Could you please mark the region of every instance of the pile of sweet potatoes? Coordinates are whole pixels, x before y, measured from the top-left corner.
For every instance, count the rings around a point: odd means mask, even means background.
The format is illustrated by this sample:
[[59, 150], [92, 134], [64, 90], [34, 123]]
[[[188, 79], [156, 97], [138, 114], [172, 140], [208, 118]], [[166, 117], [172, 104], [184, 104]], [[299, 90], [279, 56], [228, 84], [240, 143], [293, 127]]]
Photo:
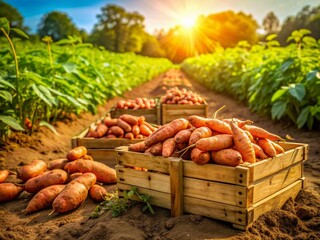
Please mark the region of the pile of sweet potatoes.
[[142, 139], [147, 137], [157, 129], [155, 127], [146, 121], [144, 116], [139, 117], [128, 114], [124, 114], [117, 118], [112, 118], [108, 116], [104, 117], [104, 119], [99, 121], [96, 126], [90, 127], [86, 136], [86, 137], [101, 138], [105, 137], [106, 138], [125, 138], [130, 140], [137, 139]]
[[135, 99], [131, 99], [121, 100], [116, 103], [115, 108], [116, 109], [135, 109], [133, 110], [140, 109], [151, 109], [156, 107], [156, 101], [155, 99], [151, 99], [138, 97]]
[[161, 82], [162, 86], [166, 88], [177, 87], [188, 87], [188, 88], [192, 87], [191, 83], [190, 82], [185, 76], [182, 72], [177, 69], [171, 69], [165, 73], [162, 78]]
[[176, 87], [175, 87], [168, 90], [167, 90], [165, 95], [161, 97], [161, 103], [168, 104], [180, 104], [195, 105], [199, 105], [204, 104], [204, 99], [198, 94], [190, 90], [188, 90], [184, 88], [180, 89]]
[[[42, 210], [43, 209], [52, 207], [54, 212], [62, 213], [70, 211], [81, 205], [86, 199], [88, 195], [95, 201], [103, 201], [103, 198], [107, 193], [106, 189], [100, 184], [112, 184], [116, 183], [116, 171], [106, 165], [99, 162], [95, 162], [91, 157], [87, 155], [87, 148], [80, 146], [70, 150], [67, 154], [66, 158], [52, 160], [49, 164], [41, 160], [35, 160], [28, 164], [22, 166], [18, 166], [15, 173], [5, 170], [0, 170], [0, 203], [10, 201], [16, 199], [24, 191], [30, 194], [30, 200], [25, 210], [27, 214]], [[16, 180], [20, 183], [6, 182], [10, 174], [16, 174]]]
[[157, 156], [170, 157], [181, 157], [184, 159], [190, 159], [197, 164], [213, 163], [231, 166], [236, 166], [244, 162], [254, 163], [263, 159], [276, 156], [276, 155], [284, 152], [284, 149], [276, 142], [284, 139], [263, 129], [253, 125], [251, 120], [242, 121], [237, 119], [227, 119], [205, 118], [193, 115], [189, 116], [188, 120], [181, 118], [175, 120], [161, 127], [148, 137], [148, 138], [141, 142], [129, 145], [129, 150], [138, 152], [142, 152]]

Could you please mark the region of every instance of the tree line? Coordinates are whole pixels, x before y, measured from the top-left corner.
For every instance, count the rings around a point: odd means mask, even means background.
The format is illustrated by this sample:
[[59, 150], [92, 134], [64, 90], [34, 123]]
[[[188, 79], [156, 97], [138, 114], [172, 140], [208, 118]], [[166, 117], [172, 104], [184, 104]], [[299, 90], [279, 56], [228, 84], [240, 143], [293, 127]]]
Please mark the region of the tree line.
[[[219, 47], [227, 48], [236, 46], [240, 41], [246, 41], [250, 44], [255, 44], [260, 41], [264, 41], [269, 34], [277, 34], [277, 39], [283, 46], [287, 44], [286, 40], [290, 36], [292, 31], [303, 28], [309, 29], [313, 38], [320, 39], [320, 6], [314, 7], [306, 6], [299, 11], [296, 16], [291, 16], [287, 17], [282, 25], [280, 23], [276, 15], [272, 12], [268, 13], [263, 20], [262, 27], [265, 33], [261, 34], [258, 33], [259, 25], [251, 15], [240, 12], [227, 11], [198, 17], [196, 27], [188, 30], [180, 26], [175, 26], [167, 31], [161, 30], [154, 34], [150, 34], [145, 31], [144, 23], [145, 19], [144, 16], [137, 12], [130, 12], [120, 6], [110, 4], [101, 8], [101, 13], [97, 15], [97, 22], [93, 27], [92, 33], [88, 33], [84, 30], [77, 27], [67, 13], [55, 11], [49, 13], [43, 16], [37, 28], [37, 33], [33, 38], [49, 36], [56, 42], [69, 36], [81, 36], [82, 41], [90, 43], [97, 46], [101, 46], [108, 50], [115, 52], [132, 52], [146, 56], [157, 57], [166, 57], [175, 62], [181, 62], [186, 58], [202, 54], [214, 52]], [[24, 23], [23, 18], [19, 11], [2, 0], [0, 0], [0, 17], [6, 17], [9, 21], [12, 27], [17, 27], [27, 32], [31, 30]]]

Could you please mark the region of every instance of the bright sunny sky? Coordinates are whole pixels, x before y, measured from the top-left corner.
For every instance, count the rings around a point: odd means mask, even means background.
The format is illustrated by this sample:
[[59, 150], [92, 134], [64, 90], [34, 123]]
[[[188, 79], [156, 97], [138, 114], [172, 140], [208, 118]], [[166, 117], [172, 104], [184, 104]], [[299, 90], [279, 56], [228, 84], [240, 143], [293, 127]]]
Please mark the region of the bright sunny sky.
[[146, 29], [149, 33], [153, 33], [155, 29], [159, 29], [163, 28], [167, 30], [172, 27], [181, 23], [181, 19], [195, 18], [199, 15], [206, 15], [223, 11], [230, 10], [237, 12], [242, 11], [247, 14], [251, 14], [258, 22], [261, 25], [263, 19], [269, 11], [273, 11], [282, 23], [286, 17], [296, 15], [304, 6], [309, 5], [312, 7], [320, 5], [320, 0], [222, 0], [130, 0], [54, 0], [50, 1], [38, 0], [3, 0], [17, 9], [24, 18], [24, 23], [31, 28], [32, 32], [35, 33], [38, 25], [43, 15], [53, 11], [60, 11], [68, 14], [77, 27], [90, 32], [93, 26], [97, 21], [96, 15], [101, 13], [101, 7], [110, 4], [115, 4], [121, 6], [130, 12], [137, 11], [145, 17], [145, 25]]

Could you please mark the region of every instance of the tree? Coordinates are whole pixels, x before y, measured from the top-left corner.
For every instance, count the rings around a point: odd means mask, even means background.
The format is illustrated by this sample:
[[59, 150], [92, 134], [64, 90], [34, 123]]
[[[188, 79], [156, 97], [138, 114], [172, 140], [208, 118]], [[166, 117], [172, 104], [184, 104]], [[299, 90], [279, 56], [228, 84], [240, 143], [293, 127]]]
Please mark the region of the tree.
[[50, 13], [45, 15], [44, 15], [38, 27], [38, 34], [42, 37], [47, 36], [51, 36], [54, 41], [57, 41], [69, 37], [67, 36], [76, 35], [80, 35], [80, 32], [67, 14], [60, 12], [54, 11]]
[[0, 1], [0, 17], [4, 17], [8, 19], [11, 28], [17, 28], [21, 29], [25, 31], [28, 31], [29, 29], [28, 27], [24, 26], [24, 20], [22, 16], [17, 9], [8, 4], [1, 0]]
[[263, 22], [262, 24], [264, 29], [267, 34], [268, 35], [273, 34], [278, 32], [280, 27], [280, 24], [279, 20], [275, 14], [271, 11], [272, 12], [269, 12], [263, 20]]
[[160, 44], [156, 37], [148, 34], [146, 35], [146, 39], [142, 47], [141, 52], [138, 53], [145, 56], [156, 57], [165, 57], [165, 53], [163, 49], [160, 46]]
[[119, 6], [115, 5], [107, 5], [101, 9], [102, 13], [97, 16], [99, 22], [95, 25], [92, 33], [90, 39], [92, 43], [103, 46], [107, 49], [112, 51], [119, 52], [124, 52], [128, 51], [135, 52], [140, 52], [144, 43], [145, 36], [144, 25], [144, 17], [137, 12], [128, 12], [123, 8]]

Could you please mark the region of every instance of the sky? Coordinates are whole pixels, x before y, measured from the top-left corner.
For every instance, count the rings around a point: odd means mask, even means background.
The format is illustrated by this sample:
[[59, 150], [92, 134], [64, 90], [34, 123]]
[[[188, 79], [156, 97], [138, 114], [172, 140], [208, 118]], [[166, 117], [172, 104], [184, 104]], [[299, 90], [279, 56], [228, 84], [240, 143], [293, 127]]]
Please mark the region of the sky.
[[289, 16], [295, 16], [304, 6], [309, 5], [313, 7], [320, 5], [320, 0], [46, 0], [3, 0], [7, 3], [17, 9], [24, 18], [24, 24], [31, 28], [31, 32], [35, 33], [38, 25], [45, 14], [54, 11], [60, 11], [68, 14], [68, 15], [79, 29], [85, 29], [89, 34], [97, 20], [96, 15], [101, 13], [101, 8], [109, 4], [115, 4], [125, 8], [128, 12], [137, 11], [145, 17], [145, 27], [148, 32], [151, 33], [162, 28], [166, 30], [179, 24], [182, 18], [191, 18], [201, 15], [207, 15], [223, 11], [230, 10], [237, 12], [241, 11], [247, 14], [251, 14], [261, 26], [264, 17], [272, 10], [282, 23]]

